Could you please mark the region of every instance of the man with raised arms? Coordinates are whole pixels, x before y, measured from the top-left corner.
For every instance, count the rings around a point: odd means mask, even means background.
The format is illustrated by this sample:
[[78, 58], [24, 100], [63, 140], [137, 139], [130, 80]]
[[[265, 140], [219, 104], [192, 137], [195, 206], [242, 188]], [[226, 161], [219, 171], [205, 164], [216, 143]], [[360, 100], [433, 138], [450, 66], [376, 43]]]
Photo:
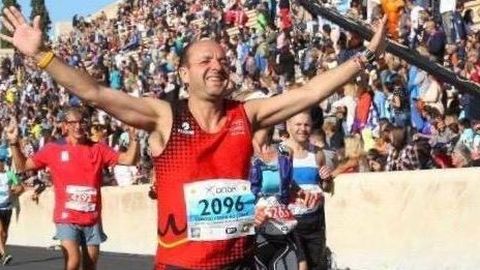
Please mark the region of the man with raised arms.
[[99, 84], [87, 74], [72, 68], [54, 56], [52, 51], [44, 47], [39, 17], [35, 18], [31, 26], [16, 8], [4, 9], [3, 25], [12, 32], [12, 36], [1, 35], [2, 39], [11, 42], [19, 51], [35, 60], [40, 68], [44, 69], [61, 85], [88, 103], [104, 110], [116, 118], [130, 125], [149, 131], [153, 137], [150, 147], [153, 155], [158, 199], [158, 244], [155, 269], [249, 269], [253, 264], [253, 246], [254, 241], [252, 225], [256, 213], [257, 222], [266, 216], [260, 211], [255, 212], [253, 195], [249, 191], [248, 172], [252, 153], [251, 134], [256, 130], [276, 124], [320, 102], [363, 70], [368, 61], [373, 61], [377, 55], [383, 52], [385, 43], [385, 20], [376, 24], [375, 33], [366, 51], [334, 69], [317, 76], [298, 89], [265, 100], [254, 100], [243, 103], [228, 100], [229, 69], [225, 52], [217, 42], [210, 40], [194, 41], [184, 48], [178, 71], [179, 75], [189, 94], [189, 99], [179, 104], [171, 104], [154, 98], [136, 98]]

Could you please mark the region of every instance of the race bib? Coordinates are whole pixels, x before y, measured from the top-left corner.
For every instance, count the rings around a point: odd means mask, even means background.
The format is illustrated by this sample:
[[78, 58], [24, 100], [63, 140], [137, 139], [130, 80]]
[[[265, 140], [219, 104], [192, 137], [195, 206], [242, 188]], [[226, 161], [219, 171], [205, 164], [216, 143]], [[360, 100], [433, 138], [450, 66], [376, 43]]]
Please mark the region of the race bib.
[[286, 205], [279, 202], [275, 196], [271, 196], [266, 198], [260, 198], [257, 204], [257, 207], [265, 207], [265, 211], [269, 214], [270, 217], [266, 223], [259, 228], [260, 232], [270, 235], [285, 235], [292, 231], [296, 227], [297, 222], [293, 215]]
[[92, 187], [84, 186], [68, 185], [66, 188], [66, 199], [65, 208], [71, 210], [83, 212], [92, 212], [96, 210], [97, 200], [97, 190]]
[[206, 241], [223, 240], [245, 236], [254, 234], [254, 204], [255, 198], [250, 189], [250, 182], [243, 180], [232, 180], [220, 179], [195, 182], [184, 185], [184, 193], [187, 215], [188, 238], [193, 241]]
[[[288, 207], [292, 214], [296, 216], [299, 216], [312, 213], [318, 210], [319, 206], [319, 205], [314, 206], [316, 207], [311, 208], [307, 207], [304, 203], [300, 202], [289, 203]], [[302, 184], [304, 185], [300, 185], [300, 188], [306, 191], [312, 192], [316, 192], [321, 193], [322, 191], [320, 187], [318, 185], [314, 184]]]

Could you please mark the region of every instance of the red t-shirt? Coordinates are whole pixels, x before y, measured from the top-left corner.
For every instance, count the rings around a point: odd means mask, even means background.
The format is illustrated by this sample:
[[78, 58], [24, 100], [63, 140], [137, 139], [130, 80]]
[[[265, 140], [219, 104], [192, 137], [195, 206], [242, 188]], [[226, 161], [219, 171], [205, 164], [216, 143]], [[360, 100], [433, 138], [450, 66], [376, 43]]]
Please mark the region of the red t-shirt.
[[35, 165], [40, 168], [48, 167], [51, 173], [55, 194], [54, 223], [68, 223], [82, 225], [93, 225], [99, 221], [101, 213], [101, 195], [100, 191], [102, 180], [102, 168], [115, 165], [118, 161], [119, 154], [104, 144], [100, 143], [90, 143], [78, 145], [69, 144], [63, 139], [56, 142], [46, 144], [42, 149], [33, 155], [32, 159]]
[[175, 108], [172, 132], [164, 152], [159, 157], [154, 157], [154, 161], [158, 199], [158, 229], [159, 245], [157, 251], [155, 269], [169, 269], [165, 266], [173, 266], [179, 269], [221, 269], [230, 264], [235, 263], [252, 254], [255, 239], [251, 236], [245, 236], [223, 240], [190, 241], [188, 237], [188, 231], [187, 210], [184, 187], [192, 183], [205, 183], [211, 180], [218, 182], [227, 183], [236, 179], [247, 179], [253, 150], [251, 142], [251, 126], [241, 103], [230, 101], [225, 104], [227, 120], [222, 130], [214, 134], [207, 133], [202, 130], [188, 109], [188, 105], [184, 101]]

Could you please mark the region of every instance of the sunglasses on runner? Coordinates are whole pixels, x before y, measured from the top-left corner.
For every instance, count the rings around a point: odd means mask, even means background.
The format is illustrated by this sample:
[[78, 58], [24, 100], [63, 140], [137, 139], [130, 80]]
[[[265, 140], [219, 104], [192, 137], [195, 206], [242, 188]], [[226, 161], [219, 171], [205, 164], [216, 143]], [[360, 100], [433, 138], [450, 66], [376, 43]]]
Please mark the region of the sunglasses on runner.
[[80, 124], [78, 125], [84, 126], [88, 125], [88, 122], [84, 120], [69, 120], [65, 121], [66, 124], [71, 125]]

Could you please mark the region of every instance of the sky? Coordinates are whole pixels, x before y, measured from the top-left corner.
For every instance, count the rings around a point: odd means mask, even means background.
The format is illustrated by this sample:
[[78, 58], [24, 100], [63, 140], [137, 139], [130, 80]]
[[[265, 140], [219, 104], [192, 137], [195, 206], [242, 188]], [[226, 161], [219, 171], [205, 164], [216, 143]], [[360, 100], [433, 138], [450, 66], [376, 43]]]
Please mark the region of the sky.
[[[52, 29], [55, 23], [61, 21], [71, 21], [72, 17], [76, 14], [86, 16], [97, 11], [103, 7], [111, 3], [116, 2], [115, 0], [45, 0], [46, 5], [52, 22]], [[21, 5], [24, 15], [28, 18], [30, 15], [31, 9], [30, 4], [31, 0], [16, 0]]]

